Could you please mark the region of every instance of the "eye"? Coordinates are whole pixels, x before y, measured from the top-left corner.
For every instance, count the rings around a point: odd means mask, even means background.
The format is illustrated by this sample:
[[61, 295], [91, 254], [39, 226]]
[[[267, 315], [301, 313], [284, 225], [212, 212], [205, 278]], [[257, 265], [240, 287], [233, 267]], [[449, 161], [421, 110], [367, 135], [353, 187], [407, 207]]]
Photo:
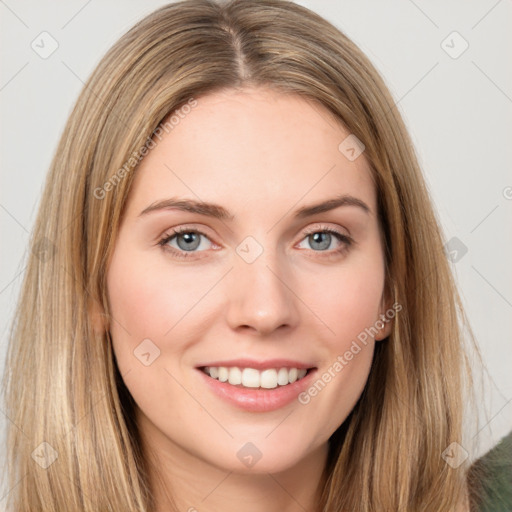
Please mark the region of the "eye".
[[[326, 252], [330, 255], [338, 253], [342, 253], [348, 250], [353, 242], [353, 240], [349, 236], [342, 233], [331, 227], [321, 226], [306, 232], [306, 236], [304, 240], [308, 242], [311, 248], [316, 252]], [[333, 248], [332, 245], [337, 243], [338, 247]]]
[[[174, 256], [181, 258], [191, 257], [196, 253], [204, 252], [215, 245], [206, 234], [196, 228], [184, 227], [174, 228], [170, 233], [166, 233], [158, 243], [164, 250], [168, 251]], [[301, 244], [308, 240], [311, 249], [315, 252], [325, 253], [325, 256], [330, 256], [347, 252], [353, 242], [352, 238], [342, 233], [331, 227], [321, 226], [306, 231], [305, 236]], [[208, 240], [210, 246], [203, 244], [203, 239]], [[299, 245], [298, 248], [305, 248]], [[336, 244], [338, 247], [331, 247]]]
[[[174, 228], [171, 233], [166, 233], [159, 243], [164, 249], [170, 251], [174, 256], [186, 258], [192, 256], [188, 253], [204, 252], [205, 247], [203, 243], [202, 238], [209, 240], [208, 236], [204, 233], [198, 230], [185, 227]], [[203, 250], [197, 251], [201, 246]], [[207, 250], [210, 247], [206, 247]]]

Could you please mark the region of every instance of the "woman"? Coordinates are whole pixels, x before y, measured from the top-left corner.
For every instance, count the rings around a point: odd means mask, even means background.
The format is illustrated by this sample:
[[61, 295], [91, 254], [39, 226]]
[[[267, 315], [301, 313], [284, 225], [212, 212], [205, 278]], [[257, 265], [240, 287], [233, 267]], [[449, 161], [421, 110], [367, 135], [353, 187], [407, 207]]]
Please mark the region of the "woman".
[[87, 82], [68, 121], [50, 169], [33, 236], [33, 252], [27, 270], [9, 350], [5, 410], [14, 423], [9, 428], [10, 504], [15, 511], [135, 511], [200, 510], [431, 511], [468, 510], [466, 475], [468, 462], [462, 427], [464, 392], [468, 373], [459, 319], [465, 318], [443, 249], [443, 240], [409, 136], [382, 79], [362, 52], [340, 31], [310, 10], [282, 0], [215, 2], [188, 0], [163, 7], [139, 22], [111, 48]]

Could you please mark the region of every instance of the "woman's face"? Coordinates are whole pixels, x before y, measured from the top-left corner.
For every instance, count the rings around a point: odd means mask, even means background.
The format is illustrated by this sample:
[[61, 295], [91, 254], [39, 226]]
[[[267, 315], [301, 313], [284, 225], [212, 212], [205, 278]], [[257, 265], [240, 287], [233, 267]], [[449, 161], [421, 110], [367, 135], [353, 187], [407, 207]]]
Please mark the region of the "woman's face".
[[[368, 164], [351, 137], [326, 110], [297, 96], [280, 94], [264, 88], [211, 94], [197, 99], [197, 106], [181, 116], [146, 155], [137, 171], [108, 272], [108, 294], [111, 311], [110, 329], [119, 370], [136, 403], [139, 428], [150, 445], [172, 458], [184, 453], [198, 461], [236, 472], [276, 472], [290, 468], [327, 445], [328, 438], [344, 421], [361, 394], [368, 377], [375, 341], [388, 335], [391, 322], [378, 321], [389, 306], [383, 302], [384, 262], [376, 210], [376, 196]], [[213, 367], [213, 377], [206, 374], [202, 367]], [[312, 368], [303, 378], [286, 385]]]

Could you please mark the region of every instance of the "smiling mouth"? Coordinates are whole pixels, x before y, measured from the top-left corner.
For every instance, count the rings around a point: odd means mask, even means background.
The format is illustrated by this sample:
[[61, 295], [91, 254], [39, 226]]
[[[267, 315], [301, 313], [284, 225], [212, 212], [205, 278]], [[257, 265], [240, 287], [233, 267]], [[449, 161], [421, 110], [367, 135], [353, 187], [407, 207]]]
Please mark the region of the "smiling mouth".
[[284, 387], [302, 379], [317, 368], [290, 368], [286, 367], [265, 369], [261, 371], [253, 368], [204, 366], [198, 369], [213, 379], [236, 387], [250, 389], [274, 389]]

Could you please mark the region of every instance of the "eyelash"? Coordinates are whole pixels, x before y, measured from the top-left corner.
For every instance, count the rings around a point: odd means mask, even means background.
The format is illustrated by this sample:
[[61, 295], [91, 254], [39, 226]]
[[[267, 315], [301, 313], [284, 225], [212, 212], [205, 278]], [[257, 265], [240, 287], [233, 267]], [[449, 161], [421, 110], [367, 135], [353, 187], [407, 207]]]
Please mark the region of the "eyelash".
[[[347, 235], [341, 233], [333, 228], [325, 226], [320, 226], [319, 228], [311, 229], [306, 231], [303, 238], [316, 233], [328, 233], [334, 235], [342, 244], [341, 248], [329, 251], [313, 251], [315, 252], [326, 253], [323, 257], [327, 257], [340, 254], [343, 254], [348, 251], [353, 243], [353, 239]], [[163, 250], [171, 252], [175, 256], [181, 258], [189, 258], [196, 252], [179, 251], [166, 245], [179, 234], [188, 233], [192, 233], [204, 236], [209, 239], [208, 235], [200, 230], [184, 227], [174, 228], [170, 233], [166, 233], [159, 241], [157, 245], [162, 246]]]

